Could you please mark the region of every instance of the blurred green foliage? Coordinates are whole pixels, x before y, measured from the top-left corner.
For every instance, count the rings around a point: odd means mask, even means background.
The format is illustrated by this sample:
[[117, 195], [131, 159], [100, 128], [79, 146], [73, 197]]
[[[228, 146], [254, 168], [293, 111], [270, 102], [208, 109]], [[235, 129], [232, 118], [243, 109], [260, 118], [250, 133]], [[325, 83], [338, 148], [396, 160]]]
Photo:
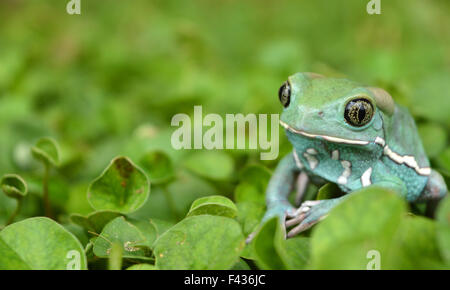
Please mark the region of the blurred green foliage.
[[[46, 0], [6, 0], [0, 2], [0, 174], [19, 174], [26, 182], [28, 194], [21, 199], [22, 206], [16, 221], [45, 214], [42, 201], [44, 168], [33, 157], [31, 148], [42, 137], [51, 136], [59, 145], [59, 165], [50, 170], [48, 194], [56, 221], [72, 232], [83, 245], [90, 269], [107, 268], [108, 245], [123, 244], [124, 250], [115, 252], [110, 267], [159, 268], [265, 268], [360, 268], [365, 257], [355, 250], [361, 241], [370, 241], [369, 245], [408, 245], [398, 260], [390, 260], [387, 268], [449, 268], [448, 206], [442, 207], [439, 223], [415, 217], [406, 222], [399, 216], [405, 211], [401, 202], [387, 198], [403, 232], [412, 229], [395, 240], [386, 240], [381, 232], [376, 235], [359, 230], [358, 236], [348, 237], [345, 228], [340, 235], [343, 250], [336, 252], [327, 243], [325, 229], [341, 222], [338, 216], [318, 225], [312, 234], [286, 241], [281, 238], [275, 223], [265, 224], [255, 245], [244, 246], [243, 238], [255, 229], [264, 211], [264, 189], [277, 160], [260, 162], [257, 150], [226, 150], [222, 151], [174, 150], [170, 144], [172, 116], [177, 113], [192, 114], [194, 105], [203, 105], [203, 114], [252, 113], [279, 113], [281, 109], [276, 93], [281, 83], [290, 75], [298, 71], [312, 71], [329, 76], [344, 77], [387, 89], [397, 102], [408, 107], [414, 116], [433, 166], [443, 174], [448, 182], [450, 178], [450, 17], [450, 4], [447, 0], [423, 1], [398, 0], [382, 1], [382, 15], [367, 15], [366, 1], [356, 0], [333, 1], [259, 0], [132, 1], [82, 1], [82, 15], [68, 15], [65, 9], [68, 1]], [[133, 212], [111, 212], [100, 206], [95, 212], [87, 200], [88, 187], [116, 156], [128, 156], [150, 178], [151, 188], [147, 202], [131, 205]], [[48, 263], [37, 257], [12, 257], [9, 265], [0, 259], [0, 268], [46, 268]], [[211, 195], [224, 195], [236, 204], [206, 203], [198, 214], [185, 218], [194, 200]], [[0, 193], [0, 226], [5, 225], [16, 208], [16, 200]], [[28, 224], [16, 224], [0, 233], [0, 252], [10, 254], [12, 245], [1, 237], [27, 229]], [[46, 219], [31, 219], [28, 223], [38, 223], [43, 230], [29, 232], [37, 239], [56, 226]], [[292, 148], [280, 129], [280, 158]], [[58, 228], [61, 238], [75, 244], [74, 238], [65, 230]], [[223, 236], [223, 246], [212, 243], [215, 234]], [[370, 226], [374, 210], [367, 210], [366, 227]], [[123, 234], [112, 241], [107, 236], [116, 232]], [[238, 215], [221, 216], [224, 208]], [[119, 180], [110, 180], [112, 188], [120, 187]], [[51, 257], [56, 265], [63, 265], [60, 257]], [[209, 260], [218, 250], [223, 257]], [[185, 241], [179, 233], [189, 235]], [[125, 257], [123, 265], [116, 260]], [[422, 240], [413, 243], [421, 235]]]

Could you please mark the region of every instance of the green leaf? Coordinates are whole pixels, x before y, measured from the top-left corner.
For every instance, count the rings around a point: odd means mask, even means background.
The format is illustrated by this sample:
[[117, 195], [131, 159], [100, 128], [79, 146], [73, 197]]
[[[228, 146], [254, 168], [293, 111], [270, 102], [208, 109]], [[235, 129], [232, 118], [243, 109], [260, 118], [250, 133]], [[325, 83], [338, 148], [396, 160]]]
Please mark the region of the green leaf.
[[4, 242], [2, 238], [0, 238], [0, 251], [1, 255], [0, 260], [0, 270], [29, 270], [31, 269], [27, 263], [11, 248]]
[[161, 151], [154, 151], [146, 153], [141, 159], [139, 163], [145, 172], [147, 173], [152, 184], [159, 184], [164, 183], [170, 180], [174, 175], [174, 170], [172, 162], [168, 155]]
[[381, 253], [381, 256], [386, 258], [388, 254], [387, 250], [405, 212], [405, 203], [396, 192], [373, 186], [355, 192], [330, 212], [329, 216], [319, 223], [313, 230], [311, 244], [312, 246], [311, 251], [312, 267], [316, 269], [366, 269], [368, 261], [366, 257], [369, 250], [376, 250]]
[[148, 254], [148, 250], [144, 245], [146, 241], [145, 237], [137, 227], [129, 222], [123, 217], [117, 217], [106, 225], [100, 235], [95, 241], [93, 251], [96, 256], [105, 258], [110, 256], [112, 246], [115, 242], [122, 246], [124, 258], [130, 258], [149, 259]]
[[279, 242], [275, 244], [276, 249], [282, 260], [288, 269], [305, 269], [309, 262], [310, 258], [310, 238], [300, 236], [284, 240], [279, 240]]
[[263, 224], [263, 225], [254, 238], [252, 242], [257, 265], [263, 270], [286, 269], [286, 267], [282, 259], [276, 250], [275, 243], [279, 243], [280, 239], [284, 239], [284, 235], [283, 230], [280, 223], [277, 218], [272, 218]]
[[241, 224], [243, 231], [244, 235], [248, 235], [254, 231], [261, 221], [263, 217], [265, 210], [265, 206], [259, 203], [251, 202], [239, 202], [235, 204], [238, 209], [237, 221]]
[[91, 184], [88, 189], [88, 201], [95, 210], [109, 210], [124, 213], [130, 213], [136, 211], [144, 204], [148, 197], [150, 190], [150, 184], [146, 176], [141, 169], [136, 166], [127, 157], [117, 157], [112, 160], [110, 164], [101, 175], [95, 180]]
[[436, 232], [436, 225], [432, 220], [418, 216], [405, 216], [402, 221], [394, 237], [389, 246], [385, 251], [387, 254], [380, 252], [381, 256], [381, 264], [383, 269], [399, 269], [403, 270], [422, 269], [439, 269], [443, 262], [440, 255], [437, 243]]
[[186, 218], [171, 228], [160, 237], [156, 242], [155, 248], [156, 266], [159, 269], [188, 269], [192, 270], [229, 269], [237, 262], [240, 253], [244, 247], [245, 242], [239, 225], [235, 220], [221, 216], [199, 215]]
[[436, 217], [437, 221], [437, 240], [440, 251], [444, 259], [446, 260], [447, 264], [450, 264], [450, 197], [447, 195], [443, 200], [442, 199], [438, 208]]
[[149, 223], [150, 222], [156, 230], [157, 236], [158, 237], [160, 236], [174, 225], [174, 223], [162, 220], [156, 219], [150, 219]]
[[41, 160], [42, 162], [56, 166], [59, 164], [59, 150], [57, 142], [54, 139], [46, 137], [38, 140], [37, 142], [31, 149], [32, 154], [37, 160]]
[[438, 124], [434, 123], [423, 124], [418, 126], [418, 130], [426, 152], [429, 158], [433, 158], [440, 154], [444, 150], [446, 146], [447, 140], [447, 134], [445, 130]]
[[298, 237], [286, 240], [285, 237], [285, 231], [277, 218], [272, 218], [263, 225], [256, 235], [253, 242], [253, 252], [258, 266], [263, 269], [271, 270], [282, 269], [304, 269], [309, 259], [310, 252], [309, 247], [309, 238], [303, 237]]
[[341, 195], [341, 191], [337, 185], [333, 183], [326, 183], [326, 184], [319, 188], [317, 195], [317, 200], [323, 200], [335, 198]]
[[191, 171], [201, 176], [215, 180], [225, 180], [231, 177], [234, 168], [234, 164], [233, 160], [230, 156], [223, 152], [219, 151], [202, 151], [198, 152], [195, 152], [189, 155], [184, 161], [184, 166]]
[[70, 221], [82, 227], [88, 231], [91, 231], [96, 233], [100, 233], [105, 225], [109, 222], [117, 217], [122, 216], [122, 214], [118, 212], [110, 211], [107, 210], [103, 211], [97, 211], [90, 213], [87, 217], [77, 214], [72, 214], [70, 217]]
[[154, 223], [150, 220], [137, 220], [129, 218], [128, 221], [138, 228], [140, 232], [144, 235], [146, 241], [141, 243], [141, 244], [146, 246], [151, 249], [153, 249], [153, 245], [158, 236], [158, 230]]
[[125, 270], [157, 270], [157, 269], [154, 265], [143, 263], [139, 264], [136, 264], [129, 267]]
[[206, 214], [213, 215], [223, 216], [233, 218], [237, 215], [237, 209], [234, 203], [229, 199], [223, 196], [216, 195], [214, 196], [209, 196], [197, 199], [192, 204], [187, 216], [202, 215]]
[[[0, 247], [4, 249], [9, 247], [5, 254], [0, 255], [0, 265], [1, 269], [11, 269], [28, 267], [30, 269], [87, 269], [87, 262], [83, 247], [74, 235], [52, 220], [44, 217], [33, 217], [10, 225], [4, 228], [0, 233]], [[12, 255], [11, 250], [16, 253]]]
[[8, 196], [12, 198], [19, 199], [27, 195], [28, 190], [27, 185], [23, 178], [18, 175], [14, 174], [5, 174], [0, 181], [0, 186], [4, 193]]

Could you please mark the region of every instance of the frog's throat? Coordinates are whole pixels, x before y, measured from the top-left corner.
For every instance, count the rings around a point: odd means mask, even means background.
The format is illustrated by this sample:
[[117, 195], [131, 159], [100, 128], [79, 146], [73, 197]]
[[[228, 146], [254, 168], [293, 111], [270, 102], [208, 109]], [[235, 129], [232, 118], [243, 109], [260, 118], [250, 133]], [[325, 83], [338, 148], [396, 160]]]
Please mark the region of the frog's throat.
[[358, 145], [367, 145], [370, 143], [374, 143], [382, 147], [383, 147], [383, 154], [398, 164], [404, 164], [409, 167], [415, 170], [417, 174], [424, 176], [429, 176], [431, 173], [431, 167], [420, 167], [416, 160], [414, 156], [410, 155], [401, 155], [397, 153], [390, 149], [383, 138], [378, 137], [372, 142], [360, 140], [355, 140], [323, 135], [312, 134], [293, 128], [284, 122], [280, 120], [280, 124], [287, 130], [293, 133], [297, 134], [311, 138], [321, 138], [327, 141], [336, 143]]

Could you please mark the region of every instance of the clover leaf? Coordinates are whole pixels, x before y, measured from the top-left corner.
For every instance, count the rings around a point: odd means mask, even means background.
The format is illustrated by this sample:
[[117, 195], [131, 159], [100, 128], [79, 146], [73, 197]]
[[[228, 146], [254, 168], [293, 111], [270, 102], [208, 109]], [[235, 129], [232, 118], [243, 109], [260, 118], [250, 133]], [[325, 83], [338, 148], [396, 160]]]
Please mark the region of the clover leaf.
[[156, 260], [156, 267], [159, 269], [188, 269], [192, 270], [223, 269], [230, 269], [238, 260], [240, 254], [244, 246], [244, 237], [239, 225], [235, 220], [221, 216], [199, 215], [186, 218], [165, 232], [156, 242], [154, 252]]
[[144, 172], [138, 167], [132, 163], [132, 161], [125, 157], [118, 157], [113, 159], [103, 173], [95, 180], [91, 183], [88, 189], [88, 200], [91, 206], [96, 210], [107, 210], [116, 211], [122, 213], [130, 213], [136, 211], [144, 204], [148, 197], [150, 190], [150, 183]]
[[197, 199], [192, 204], [187, 216], [190, 216], [206, 214], [213, 215], [224, 216], [232, 218], [237, 215], [237, 209], [235, 204], [229, 199], [223, 196], [217, 195], [209, 196]]
[[57, 166], [59, 163], [59, 148], [57, 143], [54, 139], [46, 137], [39, 139], [36, 143], [31, 149], [32, 155], [37, 159], [47, 164], [52, 164], [50, 165]]
[[17, 222], [6, 227], [0, 232], [0, 250], [2, 254], [0, 256], [0, 269], [18, 269], [16, 268], [29, 269], [51, 270], [58, 269], [87, 269], [87, 264], [86, 257], [81, 243], [69, 232], [60, 225], [52, 220], [44, 217], [35, 217]]
[[6, 174], [1, 178], [0, 182], [0, 186], [4, 193], [11, 198], [20, 199], [27, 195], [28, 190], [27, 185], [23, 178], [18, 175], [14, 174]]

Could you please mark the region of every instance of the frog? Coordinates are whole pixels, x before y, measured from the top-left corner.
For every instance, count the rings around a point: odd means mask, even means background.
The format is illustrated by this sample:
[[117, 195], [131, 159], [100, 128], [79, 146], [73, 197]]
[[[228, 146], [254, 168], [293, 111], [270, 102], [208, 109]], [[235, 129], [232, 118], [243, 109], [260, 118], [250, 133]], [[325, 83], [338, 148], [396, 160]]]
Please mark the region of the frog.
[[[376, 186], [388, 189], [398, 194], [411, 203], [428, 202], [435, 203], [442, 199], [448, 192], [444, 179], [437, 171], [431, 168], [414, 120], [407, 108], [397, 104], [389, 93], [381, 88], [368, 86], [345, 78], [329, 78], [317, 73], [305, 72], [293, 74], [279, 88], [278, 97], [283, 109], [279, 121], [294, 150], [281, 159], [270, 178], [266, 191], [266, 201], [267, 209], [262, 221], [277, 217], [282, 224], [287, 239], [307, 230], [328, 216], [331, 210], [354, 193], [366, 187]], [[335, 198], [316, 200], [303, 200], [308, 184], [322, 185], [327, 183], [336, 184], [344, 195]], [[294, 206], [289, 200], [289, 195], [293, 192], [295, 187], [297, 191]]]

